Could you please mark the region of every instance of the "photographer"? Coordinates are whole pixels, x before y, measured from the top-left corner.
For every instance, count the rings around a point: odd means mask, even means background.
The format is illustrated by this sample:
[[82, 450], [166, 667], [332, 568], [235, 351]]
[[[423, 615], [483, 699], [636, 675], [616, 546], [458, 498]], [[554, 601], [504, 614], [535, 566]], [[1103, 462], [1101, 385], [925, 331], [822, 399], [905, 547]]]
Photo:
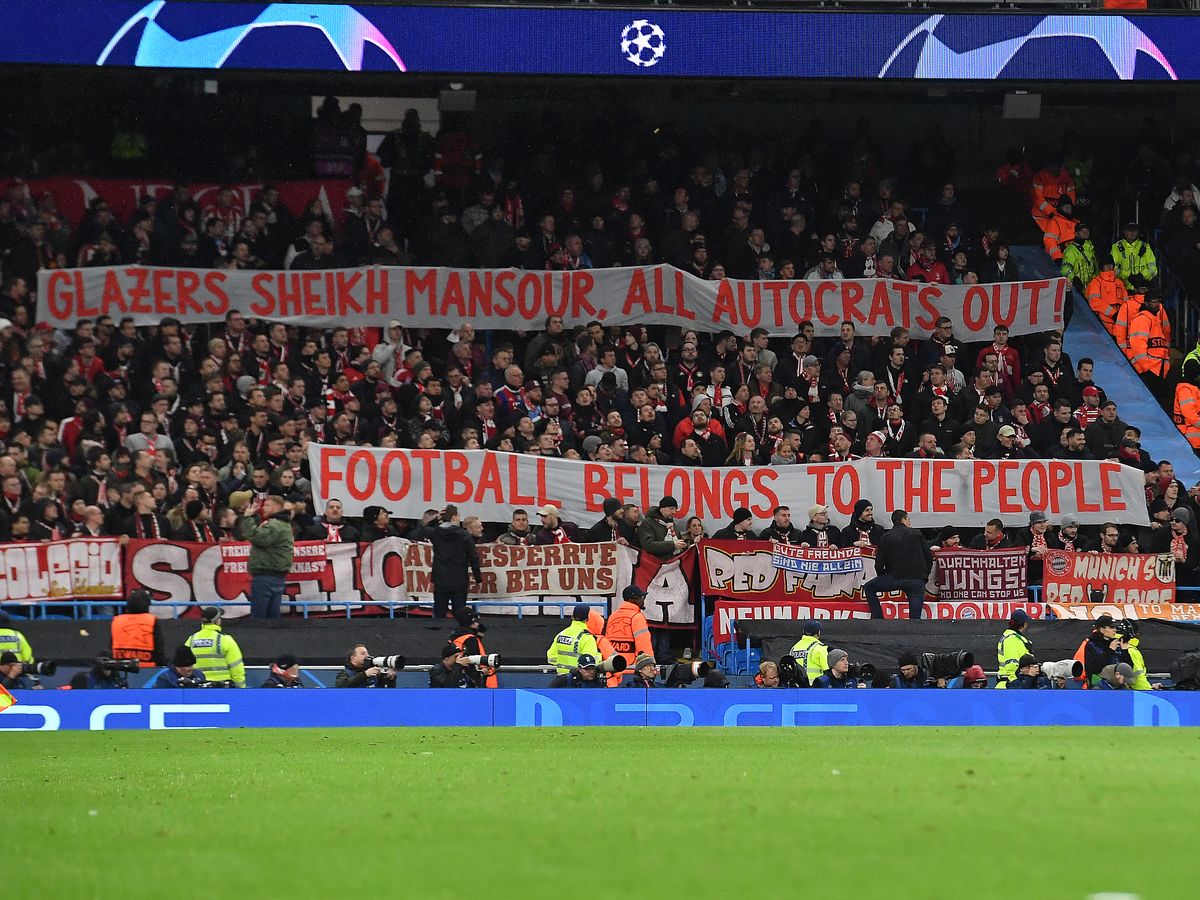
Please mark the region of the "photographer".
[[829, 651], [828, 658], [829, 668], [813, 682], [813, 688], [852, 688], [865, 687], [857, 679], [850, 674], [850, 665], [846, 651], [836, 648]]
[[468, 670], [459, 662], [463, 654], [459, 648], [452, 644], [446, 644], [442, 650], [441, 662], [430, 669], [429, 676], [429, 688], [473, 688], [478, 686]]
[[197, 687], [207, 683], [204, 673], [194, 668], [196, 664], [196, 657], [190, 648], [184, 644], [176, 649], [172, 662], [158, 677], [154, 684], [154, 688], [180, 688]]
[[31, 682], [24, 674], [24, 665], [18, 659], [16, 654], [11, 651], [4, 651], [0, 656], [0, 685], [9, 690], [24, 689], [41, 689], [42, 685]]
[[382, 688], [395, 687], [396, 683], [395, 673], [375, 666], [367, 666], [370, 655], [365, 645], [358, 644], [348, 653], [348, 663], [341, 672], [336, 675], [335, 688]]
[[634, 678], [625, 686], [645, 689], [663, 686], [657, 682], [658, 670], [654, 657], [644, 653], [638, 655], [634, 664]]
[[778, 665], [772, 661], [768, 660], [760, 663], [759, 671], [754, 678], [754, 687], [761, 688], [776, 688], [780, 687], [780, 677]]
[[[486, 631], [486, 627], [480, 621], [477, 613], [472, 608], [464, 607], [457, 612], [456, 618], [461, 628], [449, 638], [450, 644], [457, 647], [465, 656], [484, 656], [488, 655], [481, 638]], [[498, 679], [495, 668], [482, 664], [469, 669], [480, 687], [498, 688]]]
[[433, 553], [431, 572], [434, 605], [433, 616], [435, 620], [444, 619], [451, 610], [456, 614], [465, 606], [470, 586], [468, 571], [477, 587], [482, 581], [482, 571], [474, 540], [460, 524], [457, 506], [450, 504], [427, 525], [413, 531], [413, 539], [431, 542]]
[[550, 688], [606, 688], [607, 684], [604, 678], [600, 676], [597, 670], [597, 661], [595, 657], [587, 653], [579, 655], [577, 666], [566, 673], [557, 676], [550, 684]]
[[271, 672], [260, 687], [267, 688], [303, 688], [300, 676], [300, 669], [296, 657], [290, 654], [283, 654], [271, 663]]
[[[1107, 612], [1096, 619], [1091, 633], [1081, 647], [1087, 686], [1096, 687], [1101, 679], [1101, 674], [1105, 667], [1130, 662], [1129, 652], [1122, 647], [1122, 639], [1118, 634], [1115, 620]], [[1079, 659], [1079, 650], [1075, 658]]]
[[0, 653], [11, 652], [17, 661], [23, 663], [30, 663], [34, 662], [34, 656], [29, 642], [21, 632], [10, 627], [11, 620], [7, 614], [0, 612]]
[[919, 667], [918, 660], [915, 653], [907, 652], [900, 654], [898, 661], [899, 669], [898, 674], [893, 676], [890, 682], [890, 687], [900, 689], [928, 688], [928, 674]]
[[1101, 690], [1129, 690], [1135, 675], [1133, 668], [1127, 663], [1117, 663], [1119, 664], [1105, 666], [1100, 672], [1095, 687]]
[[988, 679], [982, 667], [978, 664], [974, 664], [967, 669], [963, 674], [959, 688], [980, 689], [987, 688], [988, 684]]
[[1007, 689], [1012, 690], [1028, 689], [1039, 690], [1046, 690], [1051, 689], [1050, 681], [1042, 672], [1036, 658], [1031, 654], [1025, 654], [1020, 658], [1016, 676], [1007, 684]]

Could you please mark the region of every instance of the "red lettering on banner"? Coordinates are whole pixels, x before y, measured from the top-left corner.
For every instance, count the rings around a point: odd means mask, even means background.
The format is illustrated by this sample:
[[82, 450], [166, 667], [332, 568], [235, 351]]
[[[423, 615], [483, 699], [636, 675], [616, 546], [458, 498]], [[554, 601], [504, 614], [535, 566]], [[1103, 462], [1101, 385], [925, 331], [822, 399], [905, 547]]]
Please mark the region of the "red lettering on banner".
[[874, 464], [877, 472], [882, 472], [884, 479], [884, 493], [888, 508], [897, 508], [896, 500], [895, 475], [901, 466], [902, 461], [893, 459], [875, 459]]
[[440, 459], [441, 455], [440, 451], [419, 449], [410, 451], [412, 456], [421, 462], [422, 470], [421, 484], [423, 492], [422, 497], [423, 501], [427, 503], [431, 501], [433, 496], [433, 463], [435, 459]]
[[[346, 483], [348, 492], [353, 499], [361, 502], [370, 498], [378, 484], [378, 476], [377, 465], [374, 454], [366, 450], [361, 450], [353, 453], [348, 457], [346, 465]], [[365, 470], [362, 474], [361, 482], [357, 480], [356, 475], [360, 462]]]
[[725, 514], [722, 507], [722, 471], [718, 469], [704, 470], [695, 468], [695, 495], [691, 510], [692, 514], [712, 518], [722, 518]]
[[664, 482], [664, 493], [677, 499], [680, 505], [679, 510], [681, 514], [689, 512], [692, 507], [692, 490], [689, 475], [690, 470], [672, 468], [668, 470]]
[[[408, 494], [411, 484], [411, 467], [407, 456], [400, 452], [390, 452], [385, 454], [380, 465], [379, 474], [380, 489], [386, 499], [393, 501], [400, 501]], [[392, 474], [391, 470], [393, 463], [399, 466], [399, 486], [392, 488]]]
[[909, 511], [925, 511], [925, 502], [932, 492], [930, 480], [932, 472], [931, 467], [927, 465], [917, 465], [915, 460], [906, 460], [903, 467], [905, 478], [902, 508]]
[[344, 481], [343, 472], [333, 468], [331, 464], [335, 458], [344, 459], [348, 451], [343, 447], [329, 447], [321, 446], [319, 450], [320, 467], [319, 465], [320, 477], [321, 497], [326, 500], [330, 499], [330, 486], [335, 482]]
[[1121, 512], [1126, 510], [1126, 505], [1122, 499], [1122, 493], [1118, 485], [1114, 484], [1114, 477], [1121, 473], [1121, 463], [1102, 462], [1099, 467], [1101, 496], [1100, 508], [1107, 512]]
[[[992, 286], [992, 326], [1003, 325], [1007, 327], [1011, 326], [1016, 320], [1019, 304], [1019, 285], [1015, 283], [1006, 286], [998, 284]], [[1007, 311], [1001, 312], [1002, 295], [1006, 291], [1008, 295], [1008, 304]]]
[[[544, 457], [539, 457], [535, 460], [536, 482], [536, 489], [537, 493], [534, 502], [539, 506], [544, 505], [548, 500], [547, 479], [546, 461]], [[514, 464], [518, 457], [514, 456]]]
[[774, 508], [780, 504], [780, 499], [773, 485], [779, 475], [778, 470], [771, 468], [754, 470], [752, 477], [752, 487], [760, 502], [755, 505], [745, 504], [754, 513], [757, 518], [764, 519], [771, 515]]
[[808, 471], [816, 480], [816, 505], [827, 505], [831, 502], [829, 498], [829, 480], [836, 467], [828, 464], [808, 464]]
[[569, 303], [572, 278], [571, 273], [565, 271], [558, 274], [557, 280], [560, 287], [560, 295], [556, 303], [554, 296], [553, 287], [555, 280], [555, 275], [547, 273], [546, 278], [545, 316], [566, 316]]
[[365, 312], [369, 315], [386, 315], [389, 311], [389, 277], [386, 269], [377, 268], [367, 272], [366, 283], [366, 303]]
[[[812, 299], [806, 282], [799, 281], [791, 284], [788, 296], [788, 310], [792, 322], [796, 324], [811, 318], [810, 312], [812, 304]], [[804, 306], [802, 308], [797, 305], [797, 301], [803, 297]]]
[[435, 314], [437, 302], [437, 269], [424, 269], [424, 275], [419, 274], [421, 270], [409, 269], [405, 273], [405, 302], [408, 315], [415, 315], [418, 296], [423, 294], [430, 314]]
[[[474, 490], [473, 499], [475, 503], [485, 503], [489, 501], [486, 495], [490, 490], [493, 496], [490, 501], [498, 505], [503, 505], [505, 501], [499, 468], [500, 454], [489, 454], [484, 457]], [[510, 465], [509, 470], [510, 477], [515, 484], [516, 474]], [[512, 454], [505, 454], [507, 458]]]
[[713, 324], [725, 320], [730, 327], [738, 326], [736, 303], [730, 283], [728, 279], [722, 279], [718, 285], [712, 320]]
[[[613, 466], [613, 488], [610, 495], [623, 504], [634, 502], [636, 483], [640, 481], [640, 467], [619, 464]], [[631, 485], [630, 481], [636, 482]]]
[[[81, 272], [77, 270], [71, 273], [61, 270], [56, 270], [49, 273], [46, 292], [47, 303], [52, 317], [61, 320], [71, 319], [72, 296], [69, 290], [73, 275], [76, 283], [75, 288], [75, 296], [82, 297], [83, 292], [81, 276]], [[60, 290], [65, 292], [60, 295]]]
[[859, 305], [863, 299], [864, 292], [861, 284], [851, 281], [842, 281], [841, 285], [843, 309], [843, 321], [855, 321], [865, 325], [869, 320], [862, 315]]
[[787, 282], [769, 281], [763, 283], [763, 288], [768, 296], [768, 303], [772, 318], [772, 326], [778, 329], [782, 324], [782, 296], [787, 287]]
[[345, 318], [352, 313], [363, 313], [363, 306], [354, 298], [353, 291], [363, 276], [360, 271], [353, 271], [339, 270], [331, 274], [336, 286], [336, 305], [338, 318]]
[[[1061, 322], [1063, 317], [1067, 286], [1067, 280], [1061, 279], [1056, 282], [1056, 286], [1053, 307], [1053, 314], [1056, 322]], [[1030, 304], [1030, 317], [1029, 321], [1031, 325], [1036, 325], [1037, 321], [1037, 308], [1032, 304]]]
[[[1048, 496], [1048, 473], [1045, 467], [1039, 462], [1029, 462], [1021, 468], [1021, 489], [1024, 508], [1031, 511], [1047, 511], [1056, 515], [1059, 511], [1057, 497]], [[1033, 493], [1036, 480], [1037, 496]]]
[[686, 307], [685, 300], [685, 289], [684, 272], [675, 269], [674, 274], [674, 280], [676, 303], [676, 310], [679, 317], [685, 319], [694, 321], [696, 317], [694, 313]]
[[497, 276], [495, 282], [495, 289], [500, 299], [495, 305], [494, 311], [497, 316], [507, 317], [513, 314], [516, 308], [516, 299], [511, 287], [516, 281], [518, 273], [511, 271], [504, 271]]
[[1056, 512], [1062, 508], [1060, 492], [1071, 483], [1071, 468], [1069, 464], [1058, 461], [1052, 461], [1048, 463], [1047, 482], [1047, 490], [1051, 497]]
[[621, 316], [629, 316], [636, 306], [644, 313], [649, 314], [651, 310], [651, 304], [643, 269], [633, 269], [626, 295], [621, 312]]
[[492, 314], [492, 272], [488, 270], [471, 270], [468, 275], [468, 287], [467, 316], [472, 319], [481, 316], [488, 316]]
[[517, 286], [517, 311], [519, 316], [528, 322], [533, 322], [541, 302], [542, 282], [537, 274], [526, 274], [519, 279]]
[[514, 505], [519, 504], [533, 504], [536, 498], [532, 495], [522, 493], [520, 484], [519, 457], [514, 454], [505, 454], [508, 462], [509, 490], [509, 503]]
[[973, 285], [964, 293], [961, 320], [968, 331], [973, 333], [978, 332], [983, 324], [987, 321], [989, 309], [989, 302], [987, 290], [979, 285]]
[[[572, 315], [577, 318], [586, 316], [594, 318], [605, 318], [608, 311], [603, 309], [598, 312], [592, 304], [588, 295], [594, 287], [595, 282], [593, 277], [586, 269], [571, 273], [572, 287], [571, 285]], [[681, 313], [684, 312], [681, 301]], [[689, 318], [695, 318], [693, 313]]]
[[[195, 299], [195, 291], [199, 288], [201, 281], [198, 273], [183, 270], [178, 272], [177, 285], [176, 285], [178, 305], [181, 316], [185, 316], [192, 312], [199, 314], [203, 311], [201, 304]], [[167, 293], [159, 281], [156, 272], [155, 285], [156, 301], [159, 296], [163, 296]]]
[[326, 281], [326, 294], [328, 294], [328, 288], [332, 273], [328, 272], [324, 273], [314, 271], [301, 273], [303, 313], [308, 316], [317, 317], [329, 315], [332, 311], [322, 304], [326, 298], [319, 292], [320, 282]]
[[450, 270], [446, 277], [446, 284], [440, 299], [439, 314], [444, 317], [450, 315], [453, 308], [456, 313], [456, 317], [464, 320], [467, 316], [466, 303], [458, 271]]
[[759, 326], [761, 315], [761, 295], [758, 282], [751, 283], [752, 288], [749, 292], [752, 305], [748, 305], [747, 290], [747, 282], [739, 281], [736, 288], [739, 314], [743, 328], [752, 329]]
[[[109, 310], [115, 309], [122, 313], [129, 312], [118, 273], [114, 271], [108, 271], [105, 275], [101, 304], [102, 308], [107, 315]], [[101, 310], [88, 305], [86, 301], [86, 295], [81, 295], [77, 307], [77, 314], [81, 317], [92, 317], [100, 314]], [[151, 312], [148, 308], [132, 311]]]
[[931, 497], [930, 511], [937, 513], [950, 514], [955, 512], [951, 488], [943, 482], [943, 475], [954, 470], [955, 466], [953, 460], [936, 460], [932, 462], [933, 476], [933, 486]]
[[589, 508], [601, 506], [603, 501], [613, 494], [608, 487], [608, 469], [600, 465], [589, 463], [583, 463], [583, 496], [585, 505]]
[[1026, 282], [1024, 286], [1029, 295], [1029, 304], [1031, 321], [1037, 322], [1037, 313], [1040, 303], [1041, 293], [1049, 286], [1049, 282], [1044, 281]]
[[148, 270], [137, 268], [125, 269], [125, 275], [131, 278], [133, 282], [128, 291], [131, 311], [138, 313], [144, 313], [161, 312], [142, 302], [151, 297], [151, 290], [147, 287], [148, 275]]
[[972, 513], [982, 513], [987, 508], [983, 498], [983, 489], [993, 483], [996, 476], [996, 468], [994, 464], [984, 461], [975, 461], [973, 468], [973, 504]]
[[265, 317], [274, 306], [274, 299], [269, 292], [272, 276], [266, 273], [254, 274], [251, 280], [251, 290], [262, 299], [262, 302], [255, 301], [250, 304], [250, 311], [261, 317]]
[[[279, 317], [296, 316], [301, 315], [302, 293], [298, 273], [286, 273], [278, 276], [276, 283], [275, 306], [274, 310], [267, 308], [263, 310], [264, 314], [269, 312]], [[252, 311], [256, 311], [252, 305]]]
[[448, 503], [462, 503], [470, 498], [472, 488], [467, 474], [470, 466], [467, 459], [461, 452], [449, 451], [444, 454], [443, 462], [445, 471], [445, 496]]
[[224, 288], [225, 273], [221, 271], [206, 272], [203, 279], [205, 289], [211, 294], [213, 299], [208, 302], [205, 307], [209, 314], [220, 317], [224, 316], [229, 307], [229, 298]]
[[854, 506], [859, 498], [860, 488], [857, 470], [851, 466], [845, 465], [836, 466], [833, 481], [833, 502], [836, 509], [844, 515], [852, 514]]
[[824, 305], [826, 295], [838, 291], [835, 282], [822, 281], [813, 292], [813, 304], [816, 318], [821, 322], [827, 325], [837, 325], [840, 321], [836, 314], [826, 315]]
[[[899, 291], [903, 314], [903, 321], [906, 325], [910, 320], [919, 329], [932, 332], [940, 314], [929, 298], [920, 289], [918, 284], [908, 282], [894, 281], [890, 283], [893, 289]], [[914, 317], [911, 307], [915, 296], [921, 312]]]
[[[1099, 502], [1088, 500], [1082, 465], [1073, 464], [1076, 501], [1075, 509], [1079, 512], [1098, 512], [1102, 508]], [[1103, 468], [1101, 468], [1101, 477], [1103, 480]], [[1110, 463], [1107, 465], [1120, 465]]]
[[999, 509], [1001, 514], [1019, 512], [1022, 508], [1017, 499], [1017, 489], [1009, 480], [1009, 476], [1014, 472], [1019, 473], [1022, 464], [1014, 460], [1001, 460], [998, 465], [999, 483]]
[[891, 279], [877, 279], [873, 287], [870, 307], [868, 318], [873, 321], [884, 320], [889, 326], [894, 326], [895, 322], [889, 290]]

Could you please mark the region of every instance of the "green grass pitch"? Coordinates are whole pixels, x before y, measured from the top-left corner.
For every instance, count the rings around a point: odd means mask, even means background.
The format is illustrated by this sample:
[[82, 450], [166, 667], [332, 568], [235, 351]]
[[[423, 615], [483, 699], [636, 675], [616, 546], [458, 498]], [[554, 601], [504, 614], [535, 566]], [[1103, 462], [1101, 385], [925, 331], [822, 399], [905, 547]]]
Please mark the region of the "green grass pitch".
[[1074, 728], [854, 728], [772, 729], [354, 729], [5, 734], [0, 741], [9, 814], [3, 878], [13, 897], [122, 900], [142, 898], [564, 898], [904, 898], [956, 899], [1082, 898], [1108, 891], [1155, 899], [1199, 895], [1200, 730]]

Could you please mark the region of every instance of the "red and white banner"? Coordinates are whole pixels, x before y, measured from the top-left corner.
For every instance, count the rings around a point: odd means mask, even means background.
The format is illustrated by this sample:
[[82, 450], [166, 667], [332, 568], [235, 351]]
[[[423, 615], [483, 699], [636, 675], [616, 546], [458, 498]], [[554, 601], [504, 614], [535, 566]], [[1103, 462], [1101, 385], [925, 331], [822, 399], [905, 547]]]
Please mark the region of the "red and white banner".
[[[714, 642], [719, 644], [730, 640], [733, 622], [749, 620], [783, 620], [788, 621], [870, 619], [870, 611], [865, 603], [845, 602], [798, 601], [786, 602], [721, 600], [714, 605]], [[1036, 603], [926, 601], [923, 618], [938, 620], [1007, 620], [1016, 608], [1025, 609], [1032, 618], [1044, 618], [1046, 610], [1045, 605]], [[907, 602], [880, 600], [885, 619], [908, 619]]]
[[[664, 563], [635, 549], [610, 543], [515, 547], [496, 543], [479, 546], [484, 579], [480, 590], [469, 594], [470, 600], [497, 601], [525, 598], [549, 601], [561, 599], [568, 607], [580, 598], [609, 598], [611, 610], [618, 606], [623, 588], [634, 582], [648, 591], [645, 613], [650, 623], [681, 627], [694, 622], [691, 583], [692, 552]], [[368, 543], [333, 543], [325, 545], [327, 564], [315, 578], [308, 571], [288, 576], [285, 608], [289, 598], [314, 604], [308, 610], [343, 612], [348, 604], [369, 612], [375, 602], [431, 602], [431, 545], [390, 538]], [[173, 543], [131, 540], [125, 554], [125, 580], [127, 589], [146, 588], [164, 605], [154, 607], [158, 616], [171, 617], [178, 613], [164, 602], [190, 603], [217, 600], [246, 605], [225, 608], [228, 618], [249, 615], [249, 574], [226, 571], [222, 544]], [[484, 614], [517, 614], [516, 606], [482, 606]], [[524, 615], [560, 615], [560, 608], [524, 610]]]
[[[327, 564], [327, 544], [322, 541], [294, 543], [293, 560], [289, 577], [289, 581], [319, 580], [325, 571]], [[222, 542], [220, 545], [224, 575], [243, 576], [248, 587], [251, 576], [248, 567], [251, 545], [246, 542]]]
[[699, 544], [699, 588], [704, 595], [756, 602], [763, 601], [786, 603], [799, 601], [820, 603], [853, 600], [862, 601], [861, 585], [876, 575], [873, 548], [857, 549], [863, 566], [860, 571], [823, 574], [788, 570], [774, 566], [774, 555], [777, 545], [768, 541], [701, 540]]
[[1024, 604], [1028, 600], [1027, 581], [1028, 558], [1026, 548], [997, 550], [966, 550], [958, 549], [940, 550], [935, 553], [935, 567], [938, 598], [947, 601], [983, 601]]
[[481, 450], [415, 450], [309, 444], [315, 508], [322, 512], [328, 499], [341, 499], [347, 515], [361, 515], [368, 505], [382, 506], [395, 516], [419, 519], [426, 509], [456, 503], [463, 515], [477, 515], [487, 522], [507, 522], [515, 509], [533, 510], [549, 502], [560, 507], [563, 518], [587, 527], [603, 516], [603, 500], [612, 497], [650, 510], [665, 494], [679, 500], [678, 518], [699, 517], [710, 531], [726, 525], [738, 507], [747, 506], [764, 527], [776, 505], [790, 505], [795, 514], [814, 504], [829, 505], [836, 522], [847, 522], [859, 498], [870, 499], [877, 509], [909, 509], [914, 526], [981, 526], [994, 517], [1012, 526], [1027, 522], [1030, 510], [1044, 510], [1053, 521], [1068, 513], [1087, 525], [1119, 520], [1131, 525], [1147, 523], [1142, 471], [1108, 461], [864, 459], [848, 463], [815, 463], [786, 466], [716, 468], [591, 462]]
[[[0, 192], [17, 185], [24, 197], [36, 203], [47, 192], [54, 197], [59, 211], [73, 228], [78, 227], [92, 201], [98, 197], [106, 201], [118, 223], [125, 223], [137, 209], [140, 199], [148, 196], [163, 201], [171, 196], [176, 183], [168, 179], [103, 179], [87, 177], [56, 176], [29, 180], [0, 179]], [[298, 219], [313, 200], [320, 200], [327, 214], [336, 218], [345, 207], [346, 191], [353, 183], [343, 179], [308, 180], [271, 182], [279, 190], [281, 203]], [[234, 193], [234, 205], [245, 216], [264, 188], [264, 182], [188, 183], [188, 195], [201, 209], [215, 202], [222, 187], [229, 187]]]
[[121, 545], [117, 538], [101, 537], [50, 542], [0, 544], [0, 604], [22, 604], [42, 601], [105, 600], [124, 600], [121, 561]]
[[1105, 614], [1117, 619], [1152, 619], [1179, 622], [1200, 622], [1200, 604], [1186, 603], [1125, 603], [1121, 604], [1107, 603], [1086, 603], [1069, 605], [1060, 603], [1048, 603], [1045, 608], [1057, 618], [1092, 621]]
[[137, 325], [151, 325], [170, 315], [186, 324], [220, 321], [232, 309], [260, 319], [281, 319], [310, 327], [374, 326], [396, 318], [414, 327], [452, 328], [469, 321], [478, 329], [540, 329], [549, 315], [563, 316], [567, 328], [597, 319], [612, 324], [666, 325], [715, 332], [728, 329], [740, 334], [761, 327], [776, 335], [794, 335], [801, 321], [812, 321], [818, 336], [836, 335], [843, 321], [853, 322], [861, 335], [884, 336], [900, 325], [917, 337], [928, 337], [940, 316], [950, 316], [958, 336], [965, 341], [990, 339], [995, 324], [1006, 324], [1014, 336], [1061, 328], [1068, 283], [1064, 278], [986, 285], [940, 285], [881, 279], [830, 281], [708, 281], [665, 265], [553, 272], [405, 267], [367, 267], [322, 271], [254, 271], [125, 266], [39, 272], [38, 319], [63, 328], [99, 315], [131, 317]]
[[1102, 591], [1105, 604], [1171, 604], [1176, 594], [1174, 557], [1170, 554], [1121, 554], [1077, 553], [1050, 549], [1044, 556], [1043, 571], [1043, 601], [1052, 604], [1090, 604], [1093, 592]]

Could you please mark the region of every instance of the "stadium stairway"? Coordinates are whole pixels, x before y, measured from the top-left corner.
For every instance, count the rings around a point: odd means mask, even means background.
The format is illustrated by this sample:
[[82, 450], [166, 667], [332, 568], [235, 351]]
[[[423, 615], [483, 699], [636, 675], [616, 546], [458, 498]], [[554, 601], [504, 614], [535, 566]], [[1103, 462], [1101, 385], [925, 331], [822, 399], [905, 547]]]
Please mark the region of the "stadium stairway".
[[[1095, 361], [1095, 379], [1104, 389], [1107, 396], [1116, 402], [1123, 418], [1142, 429], [1142, 446], [1154, 460], [1172, 460], [1178, 478], [1188, 487], [1200, 480], [1200, 460], [1175, 426], [1171, 416], [1156, 400], [1142, 382], [1083, 297], [1076, 290], [1073, 294], [1073, 315], [1064, 336], [1064, 349], [1074, 364], [1081, 358], [1089, 357]], [[1031, 277], [1056, 277], [1059, 273], [1053, 263], [1039, 247], [1014, 247], [1012, 253], [1022, 272]]]

